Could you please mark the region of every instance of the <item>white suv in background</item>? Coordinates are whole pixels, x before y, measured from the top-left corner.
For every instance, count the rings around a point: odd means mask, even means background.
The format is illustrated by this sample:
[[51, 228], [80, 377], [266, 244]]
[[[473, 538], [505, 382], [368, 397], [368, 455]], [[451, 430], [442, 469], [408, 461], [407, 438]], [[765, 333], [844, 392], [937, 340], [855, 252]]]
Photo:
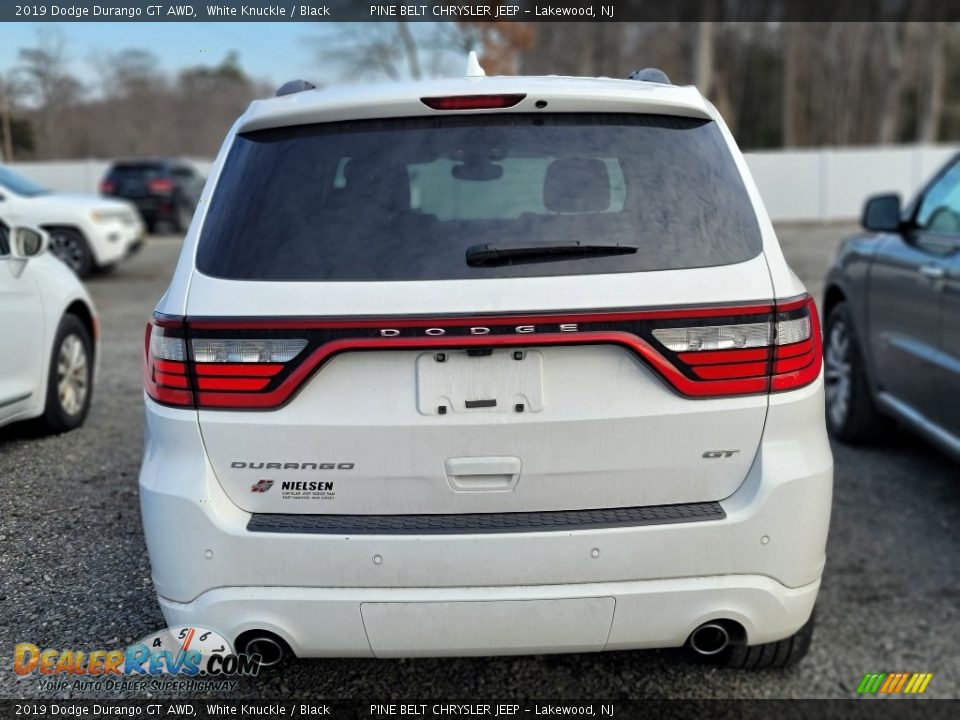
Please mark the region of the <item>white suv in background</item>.
[[57, 193], [0, 165], [0, 213], [41, 228], [50, 234], [50, 251], [65, 263], [80, 277], [88, 277], [94, 270], [110, 268], [140, 248], [144, 240], [145, 228], [134, 206], [127, 202], [90, 195]]
[[287, 84], [277, 98], [253, 102], [231, 131], [215, 164], [171, 283], [146, 331], [146, 450], [139, 481], [143, 520], [160, 604], [169, 624], [212, 627], [270, 665], [288, 651], [298, 656], [489, 655], [684, 646], [730, 666], [771, 668], [798, 660], [807, 650], [823, 566], [831, 503], [832, 459], [825, 431], [820, 331], [814, 303], [787, 264], [740, 152], [716, 110], [692, 87], [673, 87], [659, 71], [628, 80], [545, 77], [469, 77], [431, 82], [316, 90], [306, 83]]
[[85, 420], [92, 399], [98, 336], [98, 322], [92, 301], [75, 275], [47, 251], [49, 239], [42, 230], [14, 224], [12, 217], [0, 217], [0, 367], [0, 426], [23, 420], [34, 420], [40, 430], [50, 433], [64, 432], [80, 426]]

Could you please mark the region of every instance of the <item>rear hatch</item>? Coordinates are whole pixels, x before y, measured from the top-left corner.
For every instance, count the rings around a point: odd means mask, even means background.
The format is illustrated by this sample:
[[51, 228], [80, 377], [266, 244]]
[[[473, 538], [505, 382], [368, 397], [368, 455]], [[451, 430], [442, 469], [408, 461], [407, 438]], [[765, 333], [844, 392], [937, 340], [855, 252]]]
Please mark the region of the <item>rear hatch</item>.
[[185, 322], [163, 318], [153, 330], [154, 394], [196, 401], [203, 439], [217, 478], [238, 506], [254, 512], [373, 514], [508, 512], [641, 506], [712, 501], [728, 496], [741, 484], [758, 448], [766, 413], [776, 308], [754, 212], [720, 130], [709, 120], [641, 114], [514, 114], [452, 115], [303, 125], [242, 133], [229, 153], [203, 226]]
[[124, 198], [141, 204], [150, 202], [155, 194], [168, 194], [172, 186], [172, 182], [162, 164], [153, 162], [136, 162], [134, 163], [121, 163], [114, 166], [101, 184], [101, 191], [106, 194]]

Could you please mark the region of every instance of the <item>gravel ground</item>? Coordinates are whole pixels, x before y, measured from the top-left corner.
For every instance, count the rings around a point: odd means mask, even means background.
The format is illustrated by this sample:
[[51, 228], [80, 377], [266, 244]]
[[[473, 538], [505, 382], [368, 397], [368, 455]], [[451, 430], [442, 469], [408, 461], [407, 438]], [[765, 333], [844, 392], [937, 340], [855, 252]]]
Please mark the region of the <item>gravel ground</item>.
[[[719, 670], [689, 662], [674, 651], [478, 659], [297, 661], [241, 685], [233, 697], [357, 698], [494, 697], [606, 698], [665, 697], [851, 697], [859, 679], [868, 671], [933, 671], [927, 696], [960, 698], [960, 654], [955, 639], [960, 620], [960, 540], [954, 525], [960, 502], [960, 475], [956, 464], [907, 435], [871, 450], [835, 446], [836, 484], [828, 563], [818, 606], [818, 628], [809, 657], [794, 670], [751, 673]], [[89, 285], [103, 317], [103, 360], [95, 404], [84, 429], [60, 437], [35, 438], [16, 425], [0, 432], [0, 698], [51, 697], [37, 690], [36, 680], [18, 681], [10, 670], [14, 643], [28, 641], [43, 647], [96, 649], [120, 646], [164, 626], [155, 600], [139, 517], [136, 478], [142, 446], [140, 358], [144, 322], [164, 289], [180, 246], [175, 238], [153, 238], [141, 253], [110, 274], [94, 278]], [[819, 295], [823, 271], [844, 227], [781, 227], [781, 240], [795, 269]]]

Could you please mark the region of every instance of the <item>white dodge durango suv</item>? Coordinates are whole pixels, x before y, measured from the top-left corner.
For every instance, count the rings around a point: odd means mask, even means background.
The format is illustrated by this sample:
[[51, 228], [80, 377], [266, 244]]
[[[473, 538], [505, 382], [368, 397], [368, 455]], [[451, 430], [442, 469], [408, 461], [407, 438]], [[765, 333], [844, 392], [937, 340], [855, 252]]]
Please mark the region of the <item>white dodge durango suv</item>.
[[787, 264], [742, 156], [716, 110], [694, 88], [672, 86], [660, 72], [642, 72], [629, 80], [546, 77], [484, 77], [475, 71], [462, 79], [318, 90], [303, 81], [286, 85], [277, 98], [253, 102], [229, 133], [212, 170], [172, 281], [146, 328], [146, 449], [140, 479], [143, 519], [159, 601], [169, 625], [211, 627], [270, 665], [287, 652], [299, 656], [424, 656], [514, 654], [686, 646], [731, 667], [769, 667], [795, 662], [809, 646], [831, 508], [832, 459], [825, 431], [819, 323], [813, 302]]

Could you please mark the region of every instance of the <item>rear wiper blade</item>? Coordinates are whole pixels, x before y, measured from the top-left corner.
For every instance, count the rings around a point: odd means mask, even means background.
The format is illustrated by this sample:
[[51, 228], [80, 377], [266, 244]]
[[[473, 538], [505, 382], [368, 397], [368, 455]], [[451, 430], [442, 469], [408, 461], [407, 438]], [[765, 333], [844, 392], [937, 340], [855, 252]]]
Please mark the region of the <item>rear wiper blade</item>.
[[472, 267], [487, 267], [528, 262], [539, 262], [631, 254], [638, 252], [638, 246], [618, 243], [585, 243], [577, 241], [568, 241], [548, 244], [491, 244], [470, 246], [466, 252], [466, 263]]

